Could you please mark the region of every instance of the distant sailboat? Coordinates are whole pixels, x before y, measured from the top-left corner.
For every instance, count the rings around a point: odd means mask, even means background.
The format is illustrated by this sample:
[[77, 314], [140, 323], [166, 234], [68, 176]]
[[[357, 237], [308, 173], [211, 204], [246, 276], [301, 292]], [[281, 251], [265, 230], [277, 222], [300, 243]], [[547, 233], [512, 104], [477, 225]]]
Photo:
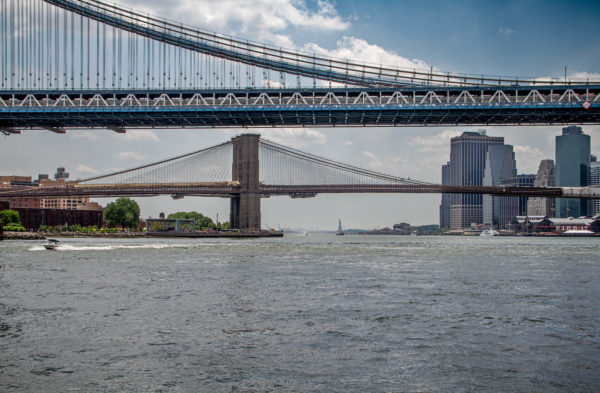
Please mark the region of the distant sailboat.
[[338, 219], [338, 228], [336, 234], [337, 235], [344, 235], [344, 232], [342, 226], [341, 221], [342, 220]]

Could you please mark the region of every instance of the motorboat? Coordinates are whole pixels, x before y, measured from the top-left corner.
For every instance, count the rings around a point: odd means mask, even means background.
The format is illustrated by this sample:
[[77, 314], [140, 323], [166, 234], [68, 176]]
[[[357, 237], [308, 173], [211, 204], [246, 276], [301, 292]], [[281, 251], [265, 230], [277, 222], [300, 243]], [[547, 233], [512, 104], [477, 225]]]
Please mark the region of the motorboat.
[[480, 233], [480, 236], [486, 236], [484, 237], [493, 236], [498, 236], [500, 235], [499, 232], [498, 232], [492, 228], [488, 228], [490, 229], [485, 230]]
[[48, 239], [47, 243], [43, 245], [47, 250], [55, 250], [59, 245], [59, 240], [55, 239]]

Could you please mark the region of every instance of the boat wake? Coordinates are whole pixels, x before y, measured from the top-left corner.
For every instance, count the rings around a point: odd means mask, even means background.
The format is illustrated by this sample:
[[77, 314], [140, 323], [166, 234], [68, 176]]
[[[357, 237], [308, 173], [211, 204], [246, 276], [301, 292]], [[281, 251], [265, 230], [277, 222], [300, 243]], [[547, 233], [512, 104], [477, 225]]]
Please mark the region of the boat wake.
[[[119, 245], [91, 246], [78, 246], [62, 244], [53, 250], [58, 251], [101, 251], [123, 249], [154, 249], [177, 248], [188, 248], [193, 247], [198, 245], [180, 244], [155, 244]], [[29, 251], [42, 251], [46, 249], [42, 246], [34, 246], [30, 248], [29, 247]]]

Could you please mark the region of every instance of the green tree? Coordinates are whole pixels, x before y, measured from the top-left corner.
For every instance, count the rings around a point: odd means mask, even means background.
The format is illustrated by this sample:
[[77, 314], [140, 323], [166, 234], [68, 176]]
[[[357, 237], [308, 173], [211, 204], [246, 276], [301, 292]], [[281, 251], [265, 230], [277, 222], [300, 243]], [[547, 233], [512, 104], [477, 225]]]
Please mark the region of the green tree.
[[1, 211], [0, 212], [0, 216], [4, 225], [7, 225], [12, 223], [20, 225], [20, 219], [19, 214], [17, 211], [13, 210], [3, 210]]
[[197, 224], [196, 223], [196, 228], [200, 229], [211, 228], [217, 227], [211, 218], [207, 217], [200, 213], [196, 212], [178, 212], [169, 214], [167, 218], [172, 219], [191, 219], [196, 220]]
[[139, 223], [140, 211], [139, 205], [135, 201], [128, 198], [119, 198], [115, 201], [108, 204], [104, 211], [104, 218], [110, 227], [118, 226], [132, 228], [137, 228]]

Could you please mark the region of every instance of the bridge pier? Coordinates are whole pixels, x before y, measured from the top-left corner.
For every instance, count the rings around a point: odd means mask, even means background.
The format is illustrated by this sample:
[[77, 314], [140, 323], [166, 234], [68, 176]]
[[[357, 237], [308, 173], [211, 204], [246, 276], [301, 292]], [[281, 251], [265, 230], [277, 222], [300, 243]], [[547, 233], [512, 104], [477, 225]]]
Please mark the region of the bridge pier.
[[239, 195], [232, 197], [230, 207], [230, 220], [231, 228], [249, 230], [260, 230], [261, 226], [260, 200], [259, 185], [259, 159], [258, 148], [260, 135], [254, 134], [245, 134], [232, 138], [233, 148], [232, 180], [240, 183], [240, 191]]

